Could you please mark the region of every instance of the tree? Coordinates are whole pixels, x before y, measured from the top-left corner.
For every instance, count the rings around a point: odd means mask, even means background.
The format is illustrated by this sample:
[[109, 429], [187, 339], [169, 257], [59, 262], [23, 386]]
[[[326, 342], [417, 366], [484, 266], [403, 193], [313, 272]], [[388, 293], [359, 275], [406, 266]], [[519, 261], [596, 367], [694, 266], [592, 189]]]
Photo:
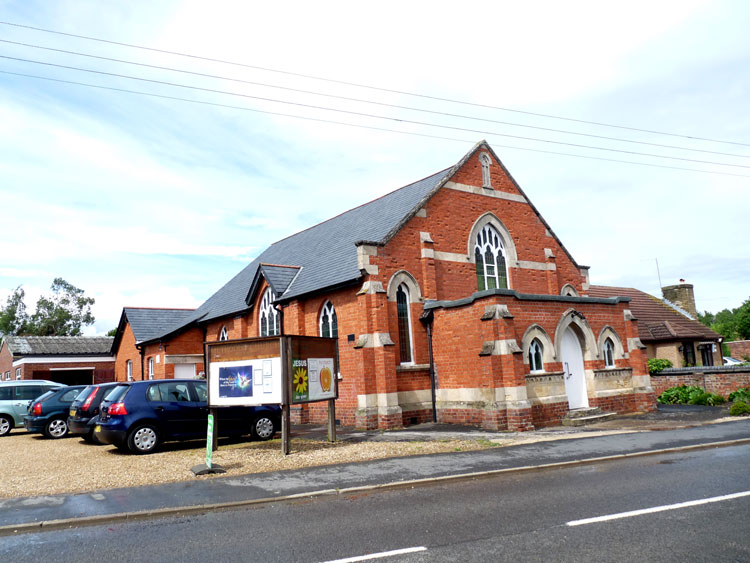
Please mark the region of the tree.
[[725, 309], [715, 314], [706, 311], [698, 316], [699, 321], [724, 337], [725, 341], [743, 340], [750, 339], [750, 299], [746, 299], [741, 306], [731, 310]]
[[82, 326], [93, 324], [95, 320], [91, 312], [91, 307], [95, 302], [94, 298], [84, 296], [84, 291], [74, 286], [61, 278], [55, 278], [51, 287], [53, 294], [49, 297], [41, 296], [37, 302], [35, 312], [30, 319], [30, 333], [39, 336], [80, 336]]
[[7, 298], [5, 307], [0, 307], [0, 336], [5, 335], [13, 335], [22, 334], [26, 331], [29, 320], [24, 302], [25, 293], [22, 287], [18, 286], [11, 295]]

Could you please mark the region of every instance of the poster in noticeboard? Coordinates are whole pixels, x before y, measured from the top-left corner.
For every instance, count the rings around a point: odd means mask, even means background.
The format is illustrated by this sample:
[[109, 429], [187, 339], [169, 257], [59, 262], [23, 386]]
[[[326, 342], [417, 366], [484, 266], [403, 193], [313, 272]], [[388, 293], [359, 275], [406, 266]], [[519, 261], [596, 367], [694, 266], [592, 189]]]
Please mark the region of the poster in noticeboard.
[[254, 359], [220, 362], [211, 362], [210, 367], [209, 381], [210, 389], [210, 406], [255, 406], [267, 404], [282, 404], [282, 377], [281, 357], [270, 358]]
[[292, 403], [310, 402], [336, 398], [334, 362], [334, 358], [309, 358], [305, 359], [292, 359]]

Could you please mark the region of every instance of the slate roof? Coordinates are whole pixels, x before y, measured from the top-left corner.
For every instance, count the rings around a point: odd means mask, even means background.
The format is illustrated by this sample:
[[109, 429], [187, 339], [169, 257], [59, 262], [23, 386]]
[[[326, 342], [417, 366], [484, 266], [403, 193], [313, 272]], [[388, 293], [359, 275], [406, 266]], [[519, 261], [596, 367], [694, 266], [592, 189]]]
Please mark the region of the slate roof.
[[[291, 299], [314, 291], [355, 281], [361, 277], [357, 264], [356, 243], [365, 242], [382, 245], [450, 176], [453, 168], [449, 168], [387, 194], [377, 199], [274, 243], [198, 308], [186, 322], [204, 322], [250, 309], [246, 300], [261, 265], [270, 278], [266, 278], [271, 284], [278, 283], [280, 288], [286, 280], [293, 282], [281, 294], [277, 292], [277, 300]], [[297, 268], [282, 268], [278, 266], [294, 266]], [[294, 272], [293, 281], [287, 278]]]
[[150, 340], [154, 338], [158, 337], [176, 325], [181, 325], [194, 311], [194, 309], [168, 309], [146, 308], [127, 307], [123, 309], [123, 314], [129, 322], [137, 343]]
[[605, 286], [591, 286], [588, 292], [589, 297], [609, 297], [622, 296], [632, 298], [629, 308], [638, 322], [639, 339], [644, 342], [676, 340], [694, 340], [717, 341], [721, 336], [696, 320], [691, 319], [660, 299], [637, 289]]
[[110, 355], [113, 337], [48, 336], [5, 336], [5, 342], [14, 357], [29, 356], [83, 356]]

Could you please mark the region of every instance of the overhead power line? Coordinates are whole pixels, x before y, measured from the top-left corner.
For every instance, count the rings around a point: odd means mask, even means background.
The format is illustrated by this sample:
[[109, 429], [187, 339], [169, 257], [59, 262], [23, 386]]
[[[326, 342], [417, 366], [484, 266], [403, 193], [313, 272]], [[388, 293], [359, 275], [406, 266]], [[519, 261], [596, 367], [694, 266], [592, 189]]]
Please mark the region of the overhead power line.
[[649, 142], [566, 130], [498, 120], [415, 107], [382, 102], [371, 100], [313, 91], [285, 86], [193, 71], [171, 67], [150, 64], [74, 51], [8, 40], [0, 38], [0, 42], [31, 48], [136, 66], [220, 80], [317, 96], [378, 106], [429, 114], [511, 126], [598, 139], [701, 153], [742, 158], [749, 158], [745, 155]]
[[383, 116], [354, 111], [276, 99], [265, 97], [195, 86], [116, 73], [15, 57], [0, 55], [0, 58], [41, 65], [115, 77], [162, 85], [206, 92], [216, 94], [226, 95], [317, 110], [339, 113], [389, 121], [393, 121], [415, 125], [488, 135], [492, 135], [515, 139], [610, 152], [695, 163], [749, 169], [750, 165], [734, 164], [663, 155], [588, 145], [508, 134], [491, 131], [480, 130], [454, 126], [436, 124], [413, 120]]
[[580, 119], [559, 116], [471, 102], [369, 85], [289, 71], [209, 57], [156, 48], [76, 34], [4, 21], [0, 21], [0, 24], [20, 28], [114, 45], [193, 59], [274, 73], [354, 87], [432, 100], [515, 113], [591, 125], [695, 140], [749, 147], [750, 143], [744, 143], [661, 131]]
[[[461, 139], [408, 131], [404, 131], [365, 125], [284, 113], [206, 101], [178, 97], [154, 93], [86, 83], [55, 78], [0, 70], [0, 73], [61, 83], [146, 96], [156, 98], [224, 108], [233, 109], [328, 124], [414, 136], [466, 143], [473, 143], [473, 140]], [[530, 148], [498, 144], [493, 142], [493, 146], [502, 148], [585, 159], [685, 171], [703, 173], [707, 174], [750, 178], [750, 175], [673, 166], [658, 164], [624, 160]]]

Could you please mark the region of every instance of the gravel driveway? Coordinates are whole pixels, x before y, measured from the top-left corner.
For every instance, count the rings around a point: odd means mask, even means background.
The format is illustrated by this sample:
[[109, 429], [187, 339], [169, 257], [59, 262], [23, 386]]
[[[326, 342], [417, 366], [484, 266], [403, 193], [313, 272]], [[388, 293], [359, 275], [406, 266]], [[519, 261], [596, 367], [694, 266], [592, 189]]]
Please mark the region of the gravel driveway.
[[[163, 444], [156, 453], [143, 456], [123, 453], [113, 447], [89, 444], [78, 437], [50, 440], [39, 434], [30, 434], [20, 430], [15, 430], [0, 440], [0, 498], [23, 497], [94, 491], [104, 489], [210, 478], [214, 476], [195, 477], [190, 468], [205, 461], [205, 441]], [[326, 441], [292, 437], [290, 456], [283, 456], [279, 439], [266, 442], [234, 441], [220, 440], [220, 449], [214, 453], [213, 460], [224, 467], [230, 476], [383, 458], [486, 448], [496, 445], [486, 440], [465, 440], [390, 442], [339, 442], [331, 444]]]

